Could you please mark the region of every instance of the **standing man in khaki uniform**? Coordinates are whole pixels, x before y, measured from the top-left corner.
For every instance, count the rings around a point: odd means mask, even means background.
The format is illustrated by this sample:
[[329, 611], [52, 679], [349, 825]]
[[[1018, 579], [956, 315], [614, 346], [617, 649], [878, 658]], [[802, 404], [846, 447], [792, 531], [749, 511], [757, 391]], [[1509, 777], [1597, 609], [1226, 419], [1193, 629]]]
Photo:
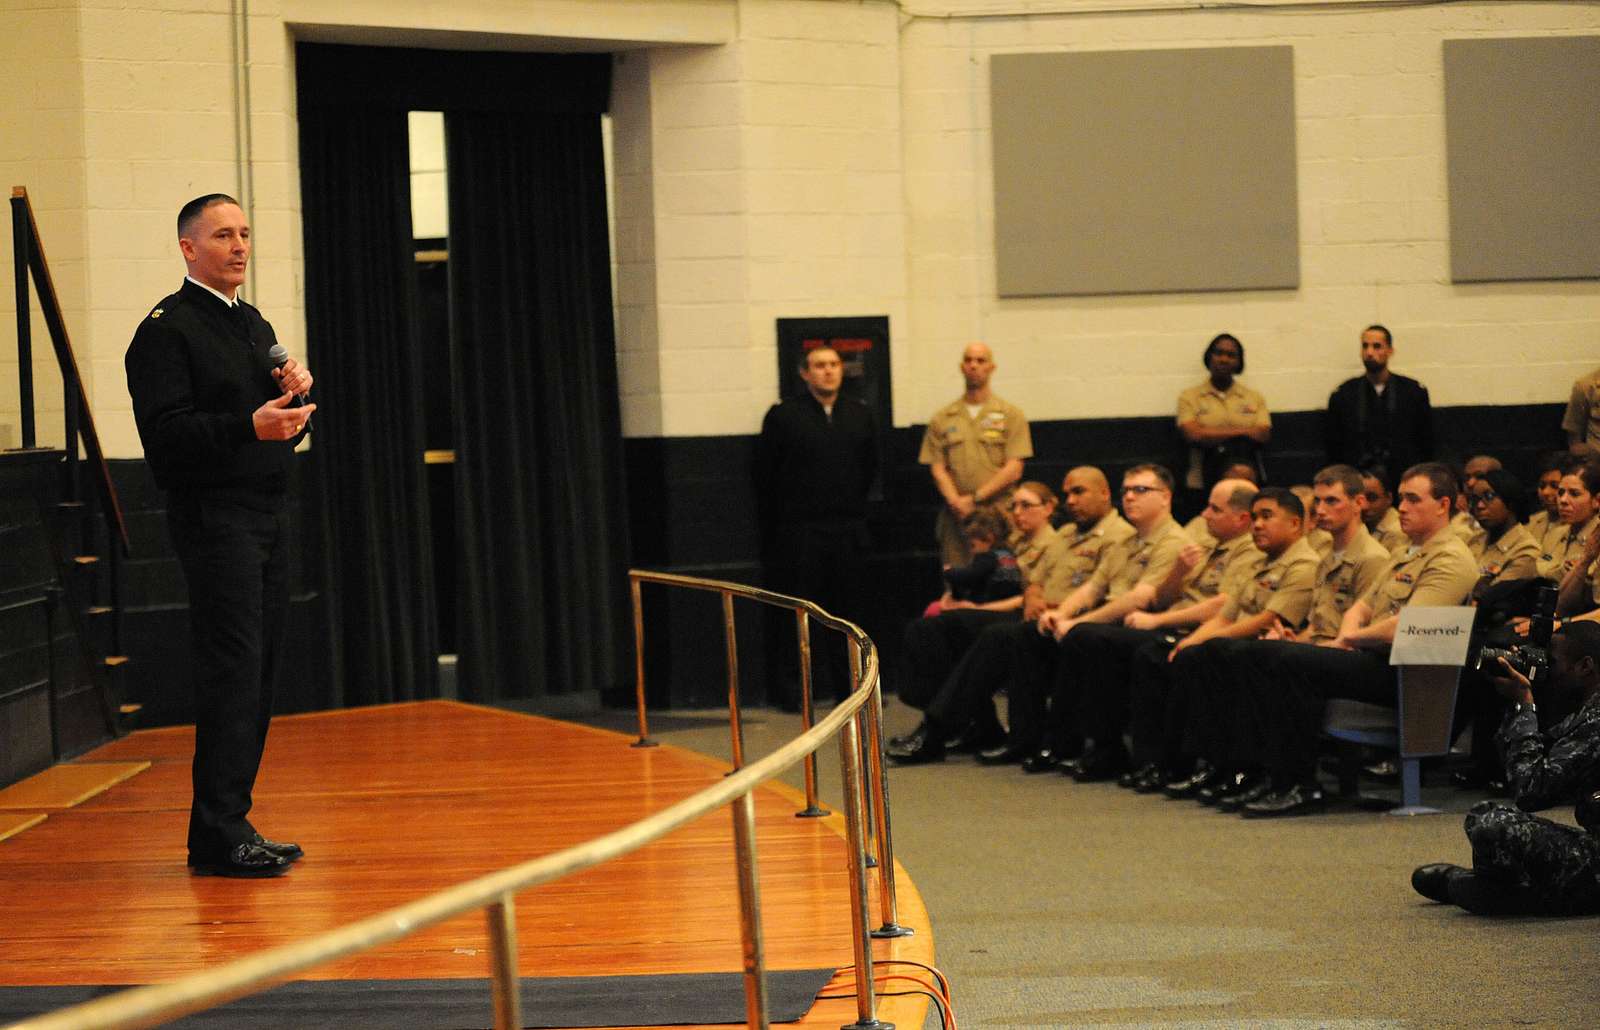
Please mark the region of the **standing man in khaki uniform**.
[[988, 384], [996, 366], [989, 346], [975, 342], [965, 348], [960, 365], [965, 384], [965, 395], [935, 412], [929, 421], [917, 460], [927, 466], [944, 503], [935, 522], [943, 565], [962, 565], [971, 560], [959, 525], [979, 505], [1004, 505], [1012, 486], [1021, 479], [1024, 459], [1033, 456], [1030, 431], [1023, 410], [993, 394]]
[[1600, 457], [1600, 368], [1574, 381], [1569, 401], [1562, 423], [1571, 452], [1585, 458]]

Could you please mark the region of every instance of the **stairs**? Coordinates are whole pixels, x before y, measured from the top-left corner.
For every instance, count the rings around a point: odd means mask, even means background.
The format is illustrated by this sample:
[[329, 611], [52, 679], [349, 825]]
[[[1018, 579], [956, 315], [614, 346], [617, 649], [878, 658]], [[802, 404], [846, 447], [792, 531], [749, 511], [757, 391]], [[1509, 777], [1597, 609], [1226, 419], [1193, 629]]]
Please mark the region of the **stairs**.
[[92, 506], [60, 500], [64, 451], [35, 449], [0, 453], [0, 595], [0, 786], [5, 786], [64, 759], [74, 757], [125, 731], [137, 716], [137, 705], [122, 702], [130, 663], [119, 651], [119, 613], [115, 607], [117, 562], [105, 538], [104, 523]]

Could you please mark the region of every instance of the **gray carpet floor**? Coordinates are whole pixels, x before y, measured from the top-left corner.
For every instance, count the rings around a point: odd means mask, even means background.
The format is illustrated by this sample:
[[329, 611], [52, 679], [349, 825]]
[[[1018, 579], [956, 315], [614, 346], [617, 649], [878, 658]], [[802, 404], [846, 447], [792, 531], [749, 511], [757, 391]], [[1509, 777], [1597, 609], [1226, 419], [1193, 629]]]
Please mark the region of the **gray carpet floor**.
[[[890, 770], [896, 854], [913, 877], [931, 913], [940, 967], [950, 976], [962, 1027], [1346, 1028], [1531, 1026], [1592, 1027], [1600, 1024], [1600, 919], [1490, 920], [1422, 900], [1408, 886], [1411, 868], [1429, 861], [1469, 862], [1461, 815], [1481, 796], [1425, 784], [1424, 800], [1446, 814], [1405, 818], [1350, 810], [1290, 820], [1246, 821], [1189, 803], [1134, 795], [1116, 787], [978, 766], [971, 758], [955, 757], [942, 764]], [[726, 759], [730, 749], [725, 711], [652, 715], [652, 735], [666, 743]], [[799, 732], [799, 717], [756, 708], [745, 713], [746, 754], [759, 757]], [[548, 714], [631, 733], [632, 712], [545, 709]], [[823, 802], [840, 798], [838, 749], [830, 744], [818, 757]], [[891, 734], [910, 730], [918, 714], [890, 699], [886, 720]], [[1546, 815], [1571, 822], [1569, 809]], [[798, 766], [787, 781], [802, 784]]]

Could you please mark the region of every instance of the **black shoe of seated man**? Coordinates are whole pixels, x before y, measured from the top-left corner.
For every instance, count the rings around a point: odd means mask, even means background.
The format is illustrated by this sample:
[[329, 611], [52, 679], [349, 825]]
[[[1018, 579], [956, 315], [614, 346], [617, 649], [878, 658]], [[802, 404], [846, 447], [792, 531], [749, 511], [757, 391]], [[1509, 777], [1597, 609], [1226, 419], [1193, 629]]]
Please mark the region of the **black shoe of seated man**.
[[932, 732], [925, 732], [915, 736], [904, 748], [891, 750], [888, 755], [893, 763], [900, 765], [930, 764], [944, 761], [946, 752], [942, 736]]
[[1024, 750], [1015, 748], [1008, 744], [1001, 745], [978, 752], [976, 759], [979, 764], [987, 766], [994, 766], [1018, 764], [1025, 760], [1030, 754]]
[[1217, 803], [1218, 810], [1226, 812], [1238, 812], [1243, 806], [1275, 792], [1270, 777], [1262, 775], [1249, 787], [1222, 798]]
[[1361, 770], [1362, 774], [1376, 781], [1386, 783], [1398, 783], [1400, 779], [1400, 769], [1398, 763], [1389, 759], [1384, 759], [1379, 761], [1364, 765]]
[[1116, 783], [1118, 787], [1126, 789], [1133, 789], [1140, 780], [1153, 773], [1157, 772], [1157, 768], [1154, 763], [1148, 763], [1135, 769], [1130, 769], [1117, 778]]
[[1175, 799], [1188, 799], [1194, 797], [1200, 790], [1221, 777], [1221, 771], [1207, 763], [1200, 761], [1190, 775], [1170, 781], [1163, 786], [1162, 791], [1167, 797]]
[[1021, 763], [1023, 771], [1030, 774], [1035, 774], [1055, 771], [1062, 758], [1050, 749], [1045, 748], [1026, 756]]
[[291, 863], [297, 861], [304, 856], [304, 852], [300, 845], [290, 842], [279, 842], [264, 838], [261, 834], [256, 833], [251, 843], [263, 849], [286, 859]]
[[1296, 784], [1285, 790], [1268, 794], [1243, 806], [1240, 813], [1247, 818], [1268, 818], [1298, 816], [1322, 811], [1326, 804], [1326, 798], [1320, 786], [1313, 784]]
[[1493, 794], [1504, 795], [1509, 787], [1503, 773], [1498, 771], [1492, 772], [1475, 767], [1454, 771], [1450, 776], [1450, 783], [1457, 788], [1483, 791]]
[[1204, 805], [1216, 805], [1233, 794], [1249, 789], [1257, 782], [1258, 777], [1243, 771], [1231, 771], [1225, 773], [1195, 793], [1195, 800]]
[[927, 724], [924, 719], [911, 733], [889, 738], [886, 744], [886, 751], [890, 751], [896, 748], [904, 748], [910, 745], [913, 739], [927, 730]]
[[1430, 900], [1444, 904], [1451, 903], [1449, 893], [1449, 882], [1456, 874], [1469, 874], [1471, 870], [1449, 863], [1434, 863], [1417, 867], [1411, 875], [1411, 885], [1417, 893]]
[[1153, 794], [1162, 792], [1166, 784], [1177, 777], [1169, 774], [1168, 770], [1163, 769], [1159, 764], [1152, 763], [1145, 766], [1140, 776], [1135, 781], [1132, 788], [1136, 794]]
[[291, 861], [252, 842], [246, 842], [235, 846], [218, 861], [198, 861], [192, 858], [189, 863], [194, 875], [233, 878], [267, 878], [280, 876], [287, 872]]
[[1111, 780], [1128, 768], [1130, 761], [1126, 750], [1120, 742], [1107, 745], [1093, 744], [1078, 757], [1070, 774], [1075, 781], [1084, 783]]
[[[1489, 878], [1470, 870], [1464, 869], [1447, 877], [1446, 886], [1449, 901], [1474, 914], [1485, 916], [1523, 916], [1552, 914], [1549, 908], [1528, 885]], [[1412, 881], [1415, 887], [1415, 873]]]

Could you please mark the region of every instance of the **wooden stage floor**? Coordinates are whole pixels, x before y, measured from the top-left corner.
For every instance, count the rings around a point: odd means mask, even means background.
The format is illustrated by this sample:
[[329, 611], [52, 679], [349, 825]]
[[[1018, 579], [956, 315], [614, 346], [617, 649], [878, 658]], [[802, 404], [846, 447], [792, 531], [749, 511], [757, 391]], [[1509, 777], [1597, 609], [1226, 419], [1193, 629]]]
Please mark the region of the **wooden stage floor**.
[[[90, 799], [53, 811], [0, 843], [0, 985], [154, 983], [322, 932], [476, 876], [568, 847], [628, 824], [717, 781], [727, 768], [714, 760], [670, 747], [634, 749], [629, 737], [558, 721], [445, 701], [431, 701], [276, 718], [257, 787], [252, 820], [265, 835], [302, 843], [307, 856], [283, 878], [257, 881], [192, 878], [184, 865], [192, 727], [138, 731], [72, 763], [151, 763]], [[740, 970], [742, 965], [731, 819], [724, 808], [627, 857], [521, 894], [517, 904], [520, 972], [529, 977]], [[848, 967], [852, 962], [843, 822], [840, 818], [795, 819], [804, 798], [775, 783], [757, 794], [758, 855], [767, 968]], [[490, 975], [484, 919], [474, 915], [442, 924], [380, 949], [319, 968], [310, 977], [331, 979], [478, 978]], [[921, 899], [903, 869], [897, 881], [901, 921], [917, 930], [915, 937], [874, 943], [875, 956], [932, 962], [932, 936]], [[878, 1017], [908, 1028], [922, 1027], [924, 998], [882, 998]], [[834, 1028], [855, 1021], [854, 1000], [824, 1000], [798, 1025]], [[837, 764], [837, 745], [829, 743], [818, 760]], [[846, 993], [847, 973], [827, 993]]]

